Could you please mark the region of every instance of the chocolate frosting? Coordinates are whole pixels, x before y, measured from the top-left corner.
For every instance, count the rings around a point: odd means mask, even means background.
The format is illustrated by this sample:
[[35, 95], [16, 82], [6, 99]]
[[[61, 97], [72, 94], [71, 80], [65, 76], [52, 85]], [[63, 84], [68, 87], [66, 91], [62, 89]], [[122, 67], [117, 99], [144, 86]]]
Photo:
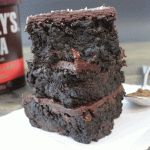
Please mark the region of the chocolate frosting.
[[70, 70], [74, 72], [78, 72], [78, 73], [83, 71], [87, 71], [87, 70], [99, 72], [101, 71], [100, 67], [96, 64], [94, 63], [90, 63], [81, 59], [80, 54], [77, 50], [73, 49], [72, 50], [73, 55], [74, 59], [74, 62], [63, 61], [59, 61], [57, 64], [53, 65], [52, 64], [52, 68], [59, 69], [65, 70], [64, 69]]
[[48, 13], [38, 15], [30, 16], [27, 18], [27, 24], [31, 22], [37, 22], [50, 21], [50, 20], [55, 22], [59, 22], [63, 21], [64, 22], [76, 20], [84, 18], [89, 18], [93, 17], [91, 18], [97, 17], [102, 18], [110, 16], [114, 17], [115, 20], [116, 12], [115, 8], [111, 7], [105, 7], [101, 9], [86, 9], [70, 11], [65, 10], [61, 11], [56, 11]]
[[53, 99], [43, 98], [38, 98], [32, 95], [30, 95], [24, 98], [24, 104], [28, 103], [32, 101], [33, 101], [40, 104], [41, 105], [46, 105], [50, 106], [53, 112], [58, 113], [64, 114], [65, 113], [70, 115], [71, 116], [77, 116], [81, 115], [85, 112], [89, 110], [93, 112], [97, 110], [97, 108], [102, 106], [105, 102], [109, 102], [108, 101], [112, 103], [115, 102], [116, 99], [115, 99], [117, 95], [123, 92], [124, 92], [122, 85], [120, 85], [117, 89], [107, 96], [104, 97], [100, 99], [93, 103], [89, 103], [85, 105], [80, 106], [75, 108], [68, 108], [62, 107], [64, 106], [57, 102], [56, 103]]

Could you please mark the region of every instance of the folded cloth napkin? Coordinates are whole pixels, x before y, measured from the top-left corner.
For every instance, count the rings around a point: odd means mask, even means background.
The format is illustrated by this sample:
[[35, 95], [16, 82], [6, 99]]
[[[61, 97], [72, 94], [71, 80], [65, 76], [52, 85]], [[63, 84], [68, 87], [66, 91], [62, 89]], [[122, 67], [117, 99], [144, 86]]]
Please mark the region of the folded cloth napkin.
[[[48, 132], [32, 127], [24, 113], [23, 108], [0, 118], [0, 150], [26, 150], [31, 149], [40, 150], [53, 149], [65, 150], [69, 149], [74, 150], [80, 149], [81, 150], [109, 150], [113, 149], [118, 150], [147, 150], [150, 145], [150, 107], [142, 107], [131, 103], [124, 99], [123, 104], [123, 111], [120, 117], [115, 120], [115, 124], [111, 134], [102, 139], [97, 142], [91, 142], [91, 144], [85, 144], [79, 143], [75, 141], [69, 137], [62, 136], [56, 133], [52, 133]], [[139, 86], [134, 85], [130, 85], [124, 84], [125, 91], [128, 93], [136, 91]]]

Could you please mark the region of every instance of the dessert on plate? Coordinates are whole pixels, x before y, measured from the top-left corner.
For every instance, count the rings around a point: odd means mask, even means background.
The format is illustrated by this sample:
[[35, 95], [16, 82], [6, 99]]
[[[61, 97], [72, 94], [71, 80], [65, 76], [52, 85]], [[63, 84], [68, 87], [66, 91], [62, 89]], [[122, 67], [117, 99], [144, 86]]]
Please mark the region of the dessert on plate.
[[124, 50], [119, 45], [118, 36], [114, 22], [116, 19], [116, 10], [112, 7], [106, 7], [102, 6], [96, 8], [76, 10], [65, 10], [52, 12], [28, 17], [27, 22], [26, 30], [29, 34], [32, 42], [32, 46], [33, 60], [28, 61], [28, 67], [27, 80], [34, 93], [23, 98], [23, 105], [25, 109], [25, 112], [31, 123], [34, 126], [48, 131], [57, 132], [64, 135], [69, 136], [79, 142], [86, 143], [90, 143], [91, 141], [95, 141], [111, 133], [113, 127], [114, 119], [120, 116], [122, 109], [122, 102], [124, 94], [124, 90], [121, 84], [124, 82], [124, 74], [121, 68], [125, 65], [124, 54]]

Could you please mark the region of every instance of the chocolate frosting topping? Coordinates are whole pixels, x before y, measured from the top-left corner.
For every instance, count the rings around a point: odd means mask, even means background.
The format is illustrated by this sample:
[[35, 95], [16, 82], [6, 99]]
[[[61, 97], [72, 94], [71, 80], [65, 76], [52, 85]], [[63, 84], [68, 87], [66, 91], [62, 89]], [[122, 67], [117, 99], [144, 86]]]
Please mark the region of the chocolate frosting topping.
[[71, 116], [76, 116], [81, 115], [85, 112], [89, 110], [93, 111], [94, 112], [98, 107], [102, 106], [105, 102], [110, 101], [112, 102], [115, 101], [115, 97], [120, 93], [124, 91], [122, 85], [120, 86], [114, 91], [109, 95], [102, 98], [93, 103], [88, 103], [87, 105], [83, 105], [75, 108], [71, 108], [73, 109], [63, 107], [62, 105], [57, 102], [56, 103], [53, 99], [43, 98], [36, 98], [36, 97], [32, 95], [28, 96], [25, 98], [24, 99], [24, 103], [28, 103], [32, 101], [34, 101], [40, 104], [41, 105], [46, 105], [50, 106], [53, 111], [53, 112], [58, 113], [64, 113], [62, 114], [66, 113], [70, 115]]
[[[69, 10], [55, 11], [51, 11], [53, 12], [38, 15], [30, 16], [27, 18], [27, 22], [26, 22], [27, 24], [31, 22], [41, 22], [45, 21], [50, 20], [57, 22], [66, 21], [70, 21], [84, 18], [97, 17], [99, 16], [101, 18], [109, 16], [115, 17], [116, 16], [116, 12], [115, 8], [111, 7], [104, 7], [101, 9], [86, 9], [70, 11]], [[100, 8], [99, 6], [98, 8]]]
[[72, 53], [74, 58], [74, 62], [63, 61], [59, 61], [57, 64], [53, 65], [52, 64], [52, 68], [61, 69], [65, 69], [70, 70], [74, 72], [78, 72], [79, 74], [79, 72], [88, 70], [93, 71], [99, 71], [100, 73], [100, 68], [97, 64], [91, 63], [88, 62], [81, 59], [80, 54], [76, 49], [72, 49]]

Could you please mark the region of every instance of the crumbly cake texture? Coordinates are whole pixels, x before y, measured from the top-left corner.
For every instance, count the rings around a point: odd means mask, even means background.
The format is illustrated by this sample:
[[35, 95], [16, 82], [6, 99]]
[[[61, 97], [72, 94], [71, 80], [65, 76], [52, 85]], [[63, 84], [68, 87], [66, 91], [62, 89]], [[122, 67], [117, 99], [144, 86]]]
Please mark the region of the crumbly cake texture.
[[83, 105], [79, 107], [72, 109], [66, 108], [61, 105], [62, 104], [56, 103], [53, 99], [41, 98], [37, 98], [34, 96], [27, 96], [24, 100], [24, 104], [25, 112], [29, 119], [32, 126], [43, 129], [44, 130], [52, 132], [57, 132], [60, 134], [72, 137], [75, 140], [79, 142], [88, 144], [92, 141], [96, 141], [101, 138], [105, 136], [110, 134], [112, 129], [113, 129], [114, 119], [120, 116], [120, 114], [122, 110], [122, 104], [121, 102], [123, 98], [124, 92], [122, 88], [122, 86], [119, 86], [114, 92], [107, 96], [101, 99], [96, 102], [86, 105]]
[[56, 70], [52, 70], [49, 68], [42, 66], [38, 68], [32, 64], [31, 64], [27, 77], [28, 83], [36, 89], [36, 93], [35, 91], [37, 97], [47, 97], [52, 98], [59, 102], [63, 105], [68, 108], [73, 108], [92, 101], [92, 102], [107, 95], [117, 88], [123, 81], [124, 83], [124, 75], [122, 71], [119, 71], [119, 67], [110, 67], [110, 69], [106, 72], [102, 72], [98, 70], [93, 71], [95, 72], [90, 71], [82, 72], [77, 74], [76, 72], [72, 72], [68, 70]]
[[51, 13], [43, 14], [29, 17], [27, 23], [27, 27], [26, 29], [29, 34], [32, 41], [32, 51], [34, 55], [33, 61], [29, 62], [29, 70], [27, 74], [27, 81], [34, 90], [37, 97], [48, 97], [60, 102], [66, 107], [75, 107], [86, 103], [90, 101], [94, 101], [102, 97], [107, 95], [111, 92], [124, 81], [124, 76], [121, 69], [124, 64], [123, 57], [123, 50], [119, 46], [118, 37], [115, 28], [114, 21], [116, 18], [116, 12], [114, 8], [100, 7], [101, 8], [78, 11], [58, 11]]
[[24, 98], [23, 103], [25, 110], [25, 112], [30, 121], [33, 126], [49, 131], [53, 131], [65, 135], [69, 136], [79, 142], [86, 143], [90, 143], [91, 141], [95, 141], [111, 133], [113, 126], [114, 119], [120, 116], [122, 105], [121, 101], [123, 101], [124, 91], [121, 85], [124, 81], [124, 73], [121, 71], [122, 67], [126, 65], [124, 58], [125, 57], [124, 50], [119, 45], [118, 37], [114, 22], [116, 19], [116, 10], [111, 7], [99, 7], [92, 9], [55, 11], [50, 13], [42, 14], [28, 17], [27, 22], [26, 30], [29, 34], [32, 42], [32, 46], [33, 60], [28, 61], [27, 81], [34, 91], [34, 94]]

